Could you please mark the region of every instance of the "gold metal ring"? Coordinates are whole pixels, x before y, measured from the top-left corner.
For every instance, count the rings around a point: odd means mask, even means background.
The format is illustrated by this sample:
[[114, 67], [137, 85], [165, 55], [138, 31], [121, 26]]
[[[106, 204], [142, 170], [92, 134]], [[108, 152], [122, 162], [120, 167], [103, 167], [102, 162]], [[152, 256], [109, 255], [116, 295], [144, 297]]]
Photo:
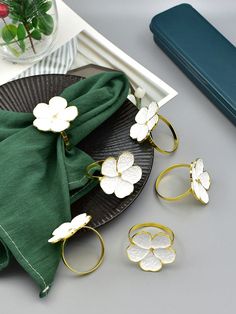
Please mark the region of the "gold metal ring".
[[172, 153], [177, 150], [179, 144], [179, 140], [175, 131], [173, 127], [169, 121], [164, 117], [162, 115], [158, 114], [159, 119], [158, 120], [158, 121], [161, 120], [168, 126], [172, 134], [174, 142], [173, 147], [171, 150], [166, 150], [161, 148], [155, 143], [151, 134], [150, 135], [149, 134], [147, 138], [150, 144], [158, 151], [163, 154], [168, 154]]
[[157, 223], [151, 222], [147, 222], [145, 223], [137, 224], [130, 228], [130, 229], [128, 233], [128, 237], [130, 242], [132, 243], [133, 235], [134, 231], [136, 231], [145, 228], [155, 228], [160, 229], [167, 233], [170, 237], [171, 241], [171, 244], [173, 244], [175, 236], [174, 237], [174, 233], [171, 229], [164, 225]]
[[[175, 237], [173, 231], [168, 227], [158, 223], [150, 222], [145, 223], [137, 224], [130, 229], [128, 233], [128, 236], [130, 244], [127, 248], [128, 259], [133, 262], [138, 263], [140, 268], [145, 271], [157, 272], [161, 270], [163, 265], [170, 264], [174, 262], [176, 257], [176, 251], [172, 247]], [[144, 230], [146, 228], [154, 228], [159, 230], [158, 232], [154, 233]]]
[[96, 234], [100, 242], [101, 248], [101, 252], [97, 262], [92, 268], [86, 271], [79, 271], [71, 266], [67, 261], [65, 255], [65, 249], [69, 238], [63, 240], [61, 250], [62, 259], [66, 267], [71, 271], [80, 276], [86, 275], [91, 273], [98, 269], [102, 263], [104, 259], [105, 251], [105, 246], [104, 241], [102, 237], [98, 231], [93, 228], [88, 226], [84, 226], [84, 227], [80, 229], [80, 230], [84, 228], [92, 231]]
[[[161, 198], [168, 201], [177, 201], [182, 199], [186, 197], [191, 194], [200, 202], [205, 205], [209, 202], [209, 197], [207, 192], [210, 187], [210, 183], [211, 183], [209, 174], [205, 170], [204, 172], [204, 167], [202, 159], [197, 159], [190, 164], [175, 164], [161, 172], [157, 179], [156, 178], [155, 188], [158, 195]], [[190, 170], [189, 173], [190, 186], [188, 190], [181, 194], [174, 197], [171, 197], [163, 195], [159, 192], [159, 185], [163, 178], [175, 168], [187, 168]]]
[[70, 143], [67, 133], [65, 131], [61, 131], [63, 132], [60, 132], [66, 148], [69, 149], [70, 147]]

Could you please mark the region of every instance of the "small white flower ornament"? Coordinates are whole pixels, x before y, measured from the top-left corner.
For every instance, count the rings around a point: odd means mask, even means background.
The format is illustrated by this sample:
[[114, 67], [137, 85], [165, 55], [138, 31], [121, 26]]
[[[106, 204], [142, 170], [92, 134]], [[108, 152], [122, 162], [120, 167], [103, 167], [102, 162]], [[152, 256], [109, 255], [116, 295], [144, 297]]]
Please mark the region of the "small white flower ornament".
[[211, 182], [210, 181], [210, 177], [208, 173], [209, 172], [204, 171], [204, 164], [202, 159], [196, 159], [195, 161], [191, 163], [190, 167], [191, 187], [194, 195], [196, 199], [200, 201], [204, 204], [208, 204], [209, 200], [209, 196], [207, 191], [209, 190]]
[[66, 107], [68, 106], [67, 101], [64, 97], [56, 96], [49, 100], [49, 104], [44, 103], [40, 103], [33, 109], [33, 115], [37, 118], [33, 122], [33, 124], [38, 130], [46, 132], [47, 131], [56, 132], [62, 132], [70, 127], [70, 122], [74, 120], [78, 115], [78, 110], [76, 106], [72, 106]]
[[107, 194], [115, 194], [119, 198], [123, 198], [131, 194], [134, 190], [134, 185], [141, 179], [142, 175], [142, 170], [140, 166], [134, 165], [134, 155], [129, 152], [124, 152], [117, 159], [113, 157], [109, 157], [102, 163], [101, 172], [103, 176], [99, 178], [101, 187], [103, 191]]
[[146, 92], [142, 87], [138, 87], [137, 89], [136, 87], [134, 94], [130, 94], [126, 97], [135, 105], [140, 106], [141, 104], [141, 99], [145, 96]]
[[174, 262], [176, 257], [176, 253], [172, 246], [172, 242], [170, 236], [165, 232], [159, 232], [153, 236], [151, 233], [144, 231], [140, 231], [133, 236], [131, 240], [131, 244], [127, 247], [127, 252], [129, 260], [136, 263], [139, 263], [140, 268], [145, 271], [157, 272], [161, 270], [164, 264], [170, 264]]
[[85, 213], [83, 213], [73, 218], [71, 222], [66, 222], [62, 224], [52, 232], [53, 237], [52, 237], [47, 241], [51, 243], [56, 243], [63, 240], [67, 239], [74, 235], [78, 230], [82, 228], [88, 224], [92, 217], [88, 215]]
[[158, 122], [159, 118], [158, 113], [159, 107], [157, 103], [155, 102], [151, 102], [148, 107], [142, 107], [136, 115], [135, 118], [136, 123], [130, 128], [130, 137], [133, 139], [137, 140], [138, 142], [142, 142], [147, 139], [150, 135], [151, 132], [154, 128]]

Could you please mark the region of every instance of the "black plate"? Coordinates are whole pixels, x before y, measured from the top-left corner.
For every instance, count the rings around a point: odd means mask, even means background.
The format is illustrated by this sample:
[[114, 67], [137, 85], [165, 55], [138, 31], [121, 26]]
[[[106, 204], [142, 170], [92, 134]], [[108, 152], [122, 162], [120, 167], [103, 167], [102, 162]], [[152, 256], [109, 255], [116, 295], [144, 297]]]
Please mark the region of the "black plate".
[[[134, 118], [137, 112], [137, 108], [132, 103], [127, 100], [117, 112], [79, 144], [79, 147], [89, 154], [96, 160], [101, 160], [112, 155], [115, 157], [124, 151], [129, 151], [133, 153], [135, 157], [135, 163], [142, 167], [143, 173], [142, 178], [135, 186], [134, 193], [123, 199], [119, 199], [112, 195], [106, 195], [98, 185], [94, 190], [72, 205], [72, 212], [73, 216], [85, 211], [93, 217], [91, 225], [96, 228], [108, 222], [125, 210], [137, 197], [143, 188], [150, 174], [153, 162], [153, 157], [154, 153], [152, 147], [147, 144], [139, 144], [131, 139], [129, 135], [129, 129], [134, 122]], [[32, 112], [33, 108], [40, 102], [47, 102], [52, 97], [61, 93], [63, 89], [81, 79], [80, 77], [71, 75], [53, 75], [42, 75], [25, 78], [10, 82], [0, 87], [0, 108], [20, 112]]]

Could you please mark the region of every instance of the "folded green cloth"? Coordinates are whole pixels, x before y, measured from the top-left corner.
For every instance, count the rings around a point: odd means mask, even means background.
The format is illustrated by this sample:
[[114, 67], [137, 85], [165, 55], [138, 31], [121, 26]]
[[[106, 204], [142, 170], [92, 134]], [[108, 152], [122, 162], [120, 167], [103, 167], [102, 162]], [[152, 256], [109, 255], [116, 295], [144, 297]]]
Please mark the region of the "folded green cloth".
[[47, 242], [51, 235], [53, 230], [62, 223], [71, 219], [70, 204], [81, 197], [96, 185], [86, 177], [86, 166], [93, 162], [92, 158], [75, 146], [109, 117], [124, 103], [128, 94], [129, 84], [125, 75], [118, 72], [106, 72], [80, 81], [67, 88], [59, 95], [67, 99], [68, 103], [78, 108], [79, 115], [71, 124], [70, 128], [66, 131], [72, 144], [71, 150], [66, 150], [61, 134], [49, 132], [41, 132], [31, 124], [35, 118], [32, 113], [20, 113], [0, 110], [0, 171], [1, 175], [0, 188], [0, 269], [6, 268], [12, 255], [35, 281], [39, 285], [41, 298], [47, 294], [52, 284], [60, 259], [60, 244], [51, 244]]

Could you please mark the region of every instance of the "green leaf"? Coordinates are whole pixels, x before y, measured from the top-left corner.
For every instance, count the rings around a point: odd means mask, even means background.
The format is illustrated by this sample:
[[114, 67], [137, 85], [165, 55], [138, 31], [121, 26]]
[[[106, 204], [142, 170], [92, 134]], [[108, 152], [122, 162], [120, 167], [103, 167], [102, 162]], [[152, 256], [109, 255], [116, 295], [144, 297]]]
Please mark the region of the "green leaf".
[[38, 27], [42, 34], [49, 36], [53, 31], [54, 27], [54, 21], [52, 17], [53, 16], [47, 15], [49, 14], [45, 14], [38, 17]]
[[22, 51], [22, 53], [24, 53], [26, 48], [25, 43], [23, 40], [20, 40], [19, 43], [19, 45]]
[[39, 33], [41, 32], [35, 29], [31, 34], [31, 37], [37, 40], [40, 40], [42, 37], [41, 33]]
[[35, 16], [32, 20], [32, 24], [34, 28], [37, 28], [38, 22], [37, 16], [36, 18]]
[[52, 6], [52, 2], [50, 1], [48, 1], [44, 3], [40, 6], [40, 12], [45, 13], [49, 11]]
[[16, 37], [17, 32], [17, 28], [16, 26], [12, 24], [7, 24], [9, 25], [5, 25], [2, 30], [2, 37], [5, 42], [8, 43]]
[[22, 23], [18, 25], [17, 32], [17, 36], [18, 40], [24, 40], [26, 36], [26, 31], [24, 26]]

